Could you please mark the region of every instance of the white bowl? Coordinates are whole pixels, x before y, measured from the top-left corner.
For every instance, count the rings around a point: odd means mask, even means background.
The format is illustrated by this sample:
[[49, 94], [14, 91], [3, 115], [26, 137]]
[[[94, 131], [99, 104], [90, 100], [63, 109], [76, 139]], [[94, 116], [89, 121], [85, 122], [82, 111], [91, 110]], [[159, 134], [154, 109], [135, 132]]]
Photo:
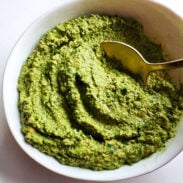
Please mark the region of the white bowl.
[[[45, 167], [59, 174], [75, 178], [87, 180], [104, 181], [125, 179], [144, 174], [152, 171], [164, 165], [176, 156], [183, 148], [183, 119], [180, 120], [180, 123], [176, 137], [170, 140], [167, 145], [166, 151], [153, 154], [153, 155], [130, 166], [127, 165], [115, 170], [101, 171], [96, 171], [63, 165], [61, 164], [53, 158], [42, 153], [25, 142], [22, 134], [20, 131], [20, 123], [19, 114], [17, 106], [18, 97], [17, 88], [17, 81], [22, 65], [42, 35], [57, 24], [66, 21], [71, 18], [81, 15], [93, 13], [118, 14], [124, 16], [130, 16], [135, 18], [141, 22], [144, 26], [145, 30], [150, 37], [161, 43], [164, 49], [168, 54], [169, 57], [176, 58], [183, 56], [182, 52], [183, 44], [183, 34], [182, 29], [183, 25], [183, 21], [180, 17], [163, 6], [154, 1], [146, 0], [71, 0], [67, 0], [58, 7], [50, 11], [42, 16], [31, 25], [23, 34], [12, 51], [5, 69], [3, 85], [3, 95], [5, 111], [9, 127], [14, 137], [22, 149], [31, 157], [36, 161]], [[178, 83], [183, 81], [183, 73], [180, 69], [172, 72], [171, 74], [174, 80]]]

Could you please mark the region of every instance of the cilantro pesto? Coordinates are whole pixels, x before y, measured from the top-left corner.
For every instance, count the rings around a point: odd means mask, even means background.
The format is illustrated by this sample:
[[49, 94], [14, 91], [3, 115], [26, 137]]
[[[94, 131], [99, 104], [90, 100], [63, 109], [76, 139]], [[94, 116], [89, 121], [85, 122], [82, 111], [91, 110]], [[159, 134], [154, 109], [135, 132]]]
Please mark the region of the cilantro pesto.
[[18, 107], [20, 112], [21, 126], [21, 130], [24, 135], [26, 142], [43, 152], [55, 158], [63, 164], [96, 170], [115, 169], [127, 164], [132, 164], [164, 148], [167, 141], [174, 136], [181, 113], [181, 97], [180, 93], [174, 86], [165, 72], [154, 72], [149, 76], [148, 85], [144, 88], [139, 78], [130, 75], [124, 71], [119, 62], [108, 58], [103, 52], [100, 47], [101, 42], [107, 40], [123, 41], [133, 46], [140, 51], [145, 58], [151, 62], [164, 60], [162, 52], [161, 46], [153, 42], [144, 34], [142, 25], [133, 19], [123, 17], [98, 15], [94, 15], [82, 16], [57, 25], [43, 36], [23, 66], [19, 77], [18, 86], [19, 96]]

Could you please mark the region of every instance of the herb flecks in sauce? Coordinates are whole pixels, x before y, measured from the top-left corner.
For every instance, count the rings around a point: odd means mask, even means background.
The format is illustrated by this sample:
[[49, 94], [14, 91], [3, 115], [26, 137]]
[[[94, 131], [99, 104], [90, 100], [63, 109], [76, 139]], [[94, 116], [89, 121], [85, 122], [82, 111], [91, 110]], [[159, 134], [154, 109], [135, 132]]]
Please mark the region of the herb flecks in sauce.
[[148, 86], [143, 88], [138, 78], [132, 77], [125, 73], [117, 61], [107, 58], [100, 48], [100, 43], [105, 40], [113, 40], [126, 42], [139, 50], [145, 58], [151, 61], [164, 60], [161, 47], [151, 41], [144, 35], [142, 26], [133, 19], [114, 16], [106, 16], [92, 15], [79, 17], [58, 25], [43, 36], [36, 47], [28, 58], [22, 69], [18, 82], [19, 100], [18, 106], [19, 108], [22, 128], [21, 129], [26, 141], [39, 150], [55, 158], [63, 164], [88, 168], [96, 170], [111, 169], [115, 169], [125, 164], [131, 164], [138, 161], [163, 148], [168, 139], [174, 136], [181, 112], [179, 96], [178, 92], [164, 72], [157, 72], [150, 75]]

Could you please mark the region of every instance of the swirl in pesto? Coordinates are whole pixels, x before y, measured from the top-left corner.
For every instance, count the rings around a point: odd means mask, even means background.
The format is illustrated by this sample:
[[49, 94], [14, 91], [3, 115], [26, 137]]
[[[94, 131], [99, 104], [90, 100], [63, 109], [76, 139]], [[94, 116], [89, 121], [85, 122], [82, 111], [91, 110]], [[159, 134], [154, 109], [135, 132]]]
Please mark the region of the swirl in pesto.
[[19, 98], [18, 105], [20, 113], [21, 125], [21, 130], [24, 135], [26, 142], [43, 152], [55, 158], [63, 164], [82, 167], [95, 170], [114, 169], [118, 168], [126, 164], [131, 164], [151, 155], [151, 154], [164, 148], [166, 141], [174, 136], [181, 113], [181, 108], [180, 101], [182, 98], [179, 91], [174, 87], [166, 73], [162, 72], [155, 72], [150, 75], [147, 87], [143, 87], [139, 79], [126, 73], [118, 62], [112, 59], [107, 58], [100, 48], [100, 42], [107, 40], [123, 41], [133, 46], [139, 50], [145, 58], [151, 61], [164, 61], [161, 46], [153, 42], [144, 34], [142, 25], [135, 20], [123, 17], [98, 15], [81, 16], [58, 25], [48, 32], [42, 37], [33, 51], [23, 66], [20, 74], [18, 84]]

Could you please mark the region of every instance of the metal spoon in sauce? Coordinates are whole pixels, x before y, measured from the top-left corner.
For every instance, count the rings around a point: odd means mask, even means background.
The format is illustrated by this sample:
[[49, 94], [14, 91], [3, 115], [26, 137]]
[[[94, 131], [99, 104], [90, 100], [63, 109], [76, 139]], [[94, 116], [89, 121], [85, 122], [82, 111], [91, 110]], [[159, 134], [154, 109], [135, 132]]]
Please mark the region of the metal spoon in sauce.
[[183, 67], [183, 58], [166, 62], [158, 63], [150, 63], [147, 61], [145, 59], [136, 49], [131, 46], [127, 44], [122, 42], [112, 41], [104, 41], [106, 42], [102, 42], [100, 46], [105, 52], [109, 58], [114, 58], [119, 61], [120, 61], [124, 69], [125, 69], [131, 72], [132, 74], [139, 75], [140, 77], [143, 81], [144, 85], [146, 85], [148, 76], [150, 72], [160, 70], [164, 70], [175, 69], [181, 67]]

